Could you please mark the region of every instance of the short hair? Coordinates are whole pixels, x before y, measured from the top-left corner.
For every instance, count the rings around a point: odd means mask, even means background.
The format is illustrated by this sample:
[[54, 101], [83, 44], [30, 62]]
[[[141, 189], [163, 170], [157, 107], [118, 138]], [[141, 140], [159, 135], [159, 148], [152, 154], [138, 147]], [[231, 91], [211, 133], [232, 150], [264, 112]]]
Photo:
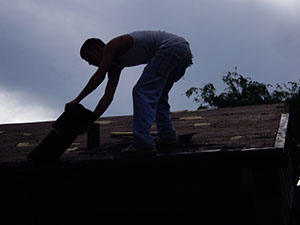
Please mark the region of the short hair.
[[105, 43], [101, 40], [97, 38], [92, 38], [88, 39], [84, 42], [82, 46], [81, 45], [80, 54], [81, 58], [83, 58], [83, 56], [84, 52], [95, 49], [97, 47], [102, 47], [102, 49], [105, 45]]

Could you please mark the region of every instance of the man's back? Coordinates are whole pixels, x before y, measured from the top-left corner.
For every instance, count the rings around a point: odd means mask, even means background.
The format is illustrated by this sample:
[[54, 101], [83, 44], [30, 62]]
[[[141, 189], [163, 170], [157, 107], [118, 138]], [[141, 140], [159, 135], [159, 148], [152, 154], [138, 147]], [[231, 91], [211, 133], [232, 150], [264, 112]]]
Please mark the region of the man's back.
[[148, 63], [156, 53], [158, 49], [166, 48], [183, 43], [187, 43], [187, 41], [182, 37], [169, 33], [162, 31], [137, 31], [128, 34], [134, 39], [134, 42], [132, 48], [128, 50], [125, 54], [122, 55], [117, 58], [117, 63], [124, 67], [134, 66]]

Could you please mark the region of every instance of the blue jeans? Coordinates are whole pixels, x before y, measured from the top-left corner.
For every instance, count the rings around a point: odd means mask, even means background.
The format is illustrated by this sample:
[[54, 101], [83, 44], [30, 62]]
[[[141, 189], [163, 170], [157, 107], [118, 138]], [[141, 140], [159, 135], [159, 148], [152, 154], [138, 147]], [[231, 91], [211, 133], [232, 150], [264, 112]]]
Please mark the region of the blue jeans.
[[182, 43], [182, 44], [166, 48], [159, 49], [152, 59], [145, 68], [140, 78], [133, 89], [133, 104], [134, 108], [133, 123], [134, 140], [133, 145], [139, 148], [147, 149], [151, 149], [155, 148], [154, 140], [150, 132], [150, 129], [156, 118], [156, 125], [157, 123], [158, 136], [162, 138], [177, 139], [177, 135], [170, 117], [170, 106], [168, 102], [168, 94], [174, 83], [177, 81], [184, 75], [186, 68], [192, 64], [192, 55], [188, 43]]

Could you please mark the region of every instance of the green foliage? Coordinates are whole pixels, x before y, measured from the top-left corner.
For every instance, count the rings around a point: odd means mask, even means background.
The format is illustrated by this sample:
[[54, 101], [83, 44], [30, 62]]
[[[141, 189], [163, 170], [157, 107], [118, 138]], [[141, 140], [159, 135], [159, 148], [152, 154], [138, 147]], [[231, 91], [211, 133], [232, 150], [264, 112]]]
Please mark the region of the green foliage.
[[199, 88], [193, 87], [186, 91], [185, 95], [189, 98], [193, 96], [193, 101], [201, 105], [197, 108], [199, 109], [211, 107], [218, 107], [216, 108], [227, 107], [249, 105], [267, 104], [276, 103], [284, 103], [282, 102], [290, 103], [293, 98], [299, 93], [300, 84], [296, 82], [289, 82], [286, 84], [277, 84], [276, 89], [272, 92], [268, 91], [273, 85], [258, 82], [256, 81], [252, 81], [251, 78], [245, 77], [237, 72], [237, 68], [236, 66], [234, 72], [229, 72], [221, 78], [227, 86], [224, 91], [220, 95], [216, 95], [216, 90], [213, 84], [209, 83]]
[[275, 90], [271, 91], [268, 89], [272, 88], [272, 85], [258, 82], [245, 77], [237, 72], [237, 68], [235, 68], [234, 72], [229, 72], [221, 78], [226, 85], [226, 87], [222, 93], [218, 95], [216, 94], [216, 90], [213, 84], [209, 83], [200, 88], [196, 87], [189, 88], [185, 93], [188, 98], [193, 97], [193, 100], [200, 105], [197, 109], [201, 109], [210, 107], [214, 107], [218, 108], [223, 107], [264, 104], [277, 103], [287, 103], [289, 106], [289, 121], [287, 141], [289, 150], [289, 155], [292, 163], [292, 167], [297, 177], [296, 182], [300, 179], [300, 138], [299, 134], [300, 130], [300, 84], [296, 82], [289, 82], [286, 84], [276, 84]]

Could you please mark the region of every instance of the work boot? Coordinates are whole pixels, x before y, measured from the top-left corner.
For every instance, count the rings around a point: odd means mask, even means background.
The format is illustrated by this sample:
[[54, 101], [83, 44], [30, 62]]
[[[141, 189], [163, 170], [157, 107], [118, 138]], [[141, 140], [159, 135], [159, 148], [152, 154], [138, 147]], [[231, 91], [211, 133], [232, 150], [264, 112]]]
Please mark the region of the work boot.
[[155, 141], [156, 147], [158, 152], [165, 153], [170, 153], [176, 150], [175, 149], [175, 148], [178, 144], [178, 139], [176, 138], [160, 138], [160, 137]]
[[141, 157], [154, 156], [156, 153], [156, 148], [148, 149], [144, 148], [140, 148], [135, 146], [132, 144], [130, 146], [120, 152], [119, 155], [120, 158], [130, 158]]

